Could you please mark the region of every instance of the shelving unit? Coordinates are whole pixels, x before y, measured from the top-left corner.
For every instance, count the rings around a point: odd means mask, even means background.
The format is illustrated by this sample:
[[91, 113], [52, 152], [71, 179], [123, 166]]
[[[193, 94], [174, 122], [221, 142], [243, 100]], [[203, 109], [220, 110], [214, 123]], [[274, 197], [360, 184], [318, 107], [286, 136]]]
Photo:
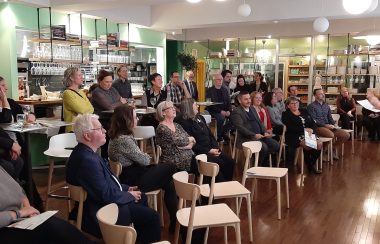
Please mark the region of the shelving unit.
[[[287, 98], [288, 94], [287, 88], [291, 85], [295, 85], [298, 89], [298, 93], [302, 103], [307, 103], [308, 101], [308, 91], [310, 76], [310, 65], [308, 64], [303, 65], [297, 64], [295, 65], [288, 62], [286, 66], [285, 79], [285, 85], [284, 89], [285, 93], [285, 98], [286, 96]], [[289, 61], [295, 62], [294, 60], [290, 59]]]

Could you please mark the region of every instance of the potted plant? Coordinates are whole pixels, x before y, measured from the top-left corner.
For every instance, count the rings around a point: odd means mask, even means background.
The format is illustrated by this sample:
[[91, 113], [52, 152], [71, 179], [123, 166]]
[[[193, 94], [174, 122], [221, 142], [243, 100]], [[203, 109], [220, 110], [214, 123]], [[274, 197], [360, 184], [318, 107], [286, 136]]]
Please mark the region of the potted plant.
[[193, 70], [195, 69], [196, 65], [196, 61], [195, 57], [190, 54], [183, 53], [179, 53], [177, 56], [182, 66], [186, 71]]

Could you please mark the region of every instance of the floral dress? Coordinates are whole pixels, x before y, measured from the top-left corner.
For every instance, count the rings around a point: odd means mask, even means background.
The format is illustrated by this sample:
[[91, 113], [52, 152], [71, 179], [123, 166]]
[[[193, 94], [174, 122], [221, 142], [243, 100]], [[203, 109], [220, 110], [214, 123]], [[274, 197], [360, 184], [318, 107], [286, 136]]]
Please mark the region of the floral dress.
[[194, 154], [192, 149], [183, 149], [179, 148], [189, 145], [189, 136], [183, 128], [178, 124], [174, 122], [175, 128], [175, 133], [169, 128], [165, 125], [161, 124], [157, 127], [156, 134], [156, 143], [160, 146], [162, 150], [162, 154], [160, 158], [160, 161], [168, 163], [172, 163], [176, 165], [177, 170], [183, 170], [190, 171], [192, 158]]

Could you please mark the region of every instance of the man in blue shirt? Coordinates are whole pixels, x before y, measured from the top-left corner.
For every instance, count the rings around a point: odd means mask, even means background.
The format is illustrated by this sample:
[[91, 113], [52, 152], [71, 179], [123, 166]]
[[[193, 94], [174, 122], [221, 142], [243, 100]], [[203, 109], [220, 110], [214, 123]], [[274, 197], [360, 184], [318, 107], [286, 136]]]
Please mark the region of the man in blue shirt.
[[[316, 123], [317, 127], [316, 132], [318, 136], [330, 138], [335, 138], [334, 142], [335, 148], [339, 148], [340, 145], [348, 140], [350, 136], [349, 133], [341, 129], [336, 128], [335, 123], [332, 117], [330, 108], [325, 102], [325, 97], [323, 89], [316, 89], [312, 92], [316, 100], [308, 106], [308, 112], [313, 119]], [[337, 159], [338, 158], [337, 153], [333, 156]]]

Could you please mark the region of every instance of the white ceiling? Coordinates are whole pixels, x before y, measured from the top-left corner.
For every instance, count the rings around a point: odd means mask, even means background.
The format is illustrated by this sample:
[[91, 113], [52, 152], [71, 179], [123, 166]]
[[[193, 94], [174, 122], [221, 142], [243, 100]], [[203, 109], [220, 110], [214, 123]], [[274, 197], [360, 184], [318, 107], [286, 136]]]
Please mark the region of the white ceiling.
[[[372, 29], [373, 23], [380, 27], [380, 19], [374, 18], [380, 16], [380, 6], [370, 14], [359, 16], [350, 16], [343, 9], [341, 0], [245, 0], [252, 7], [252, 14], [248, 17], [242, 17], [237, 14], [237, 8], [244, 0], [227, 0], [220, 2], [213, 0], [204, 0], [200, 3], [196, 4], [189, 3], [185, 0], [49, 0], [19, 0], [19, 1], [42, 6], [51, 6], [53, 10], [75, 12], [106, 18], [121, 23], [133, 23], [169, 33], [175, 32], [178, 38], [190, 40], [202, 38], [207, 40], [209, 30], [218, 30], [218, 33], [214, 33], [214, 37], [237, 37], [236, 29], [244, 29], [248, 36], [249, 30], [266, 29], [268, 33], [274, 36], [287, 34], [291, 35], [292, 31], [297, 31], [296, 26], [303, 25], [302, 31], [309, 29], [309, 33], [304, 34], [312, 34], [312, 22], [316, 17], [325, 16], [330, 20], [332, 28], [336, 24], [334, 32], [339, 32], [338, 26], [348, 27], [358, 25], [356, 22], [363, 22], [358, 31], [366, 26]], [[275, 20], [279, 20], [279, 24], [273, 24]], [[289, 29], [285, 34], [284, 28]], [[260, 34], [265, 33], [261, 30]]]

